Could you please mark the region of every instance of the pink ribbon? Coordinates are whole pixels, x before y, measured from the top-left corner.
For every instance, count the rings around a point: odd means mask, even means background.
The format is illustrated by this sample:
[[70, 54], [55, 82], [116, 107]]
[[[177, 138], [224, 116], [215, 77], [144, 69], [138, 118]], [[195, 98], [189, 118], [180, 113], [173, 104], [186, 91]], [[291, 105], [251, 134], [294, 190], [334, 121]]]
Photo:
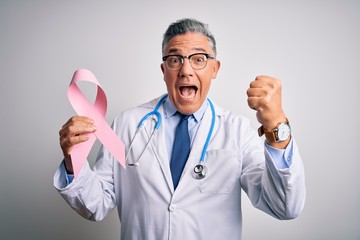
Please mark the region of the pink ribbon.
[[[125, 168], [125, 146], [119, 138], [113, 131], [106, 121], [105, 117], [107, 108], [107, 99], [104, 92], [93, 73], [85, 69], [78, 69], [74, 74], [67, 93], [68, 94], [68, 98], [72, 106], [78, 115], [92, 118], [97, 129], [94, 133], [87, 134], [89, 138], [87, 141], [74, 145], [74, 146], [71, 152], [72, 165], [73, 165], [74, 178], [77, 178], [78, 175], [87, 158], [90, 151], [96, 139], [97, 138], [122, 166]], [[85, 81], [93, 83], [97, 85], [97, 95], [93, 106], [89, 101], [82, 93], [77, 85], [77, 83], [81, 81]]]

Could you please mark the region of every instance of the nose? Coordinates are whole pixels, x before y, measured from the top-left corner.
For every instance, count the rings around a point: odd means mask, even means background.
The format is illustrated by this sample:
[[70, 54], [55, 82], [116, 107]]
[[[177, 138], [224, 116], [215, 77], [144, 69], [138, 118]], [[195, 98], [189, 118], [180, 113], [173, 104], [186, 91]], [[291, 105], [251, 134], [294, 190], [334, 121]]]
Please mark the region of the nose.
[[194, 71], [190, 63], [190, 60], [188, 58], [184, 58], [183, 61], [182, 67], [180, 68], [179, 73], [179, 77], [192, 76]]

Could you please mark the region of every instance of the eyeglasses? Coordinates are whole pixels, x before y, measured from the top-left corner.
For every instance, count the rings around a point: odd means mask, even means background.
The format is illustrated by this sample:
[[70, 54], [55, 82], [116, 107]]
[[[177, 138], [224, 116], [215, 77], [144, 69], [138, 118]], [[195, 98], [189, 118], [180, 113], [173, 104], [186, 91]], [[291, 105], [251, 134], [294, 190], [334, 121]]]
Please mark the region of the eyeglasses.
[[189, 59], [189, 62], [192, 68], [196, 70], [200, 70], [206, 67], [209, 58], [210, 59], [215, 59], [215, 57], [209, 54], [203, 53], [195, 53], [187, 56], [177, 55], [169, 55], [165, 56], [162, 58], [168, 68], [172, 70], [179, 70], [182, 66], [184, 62], [184, 59], [187, 58]]

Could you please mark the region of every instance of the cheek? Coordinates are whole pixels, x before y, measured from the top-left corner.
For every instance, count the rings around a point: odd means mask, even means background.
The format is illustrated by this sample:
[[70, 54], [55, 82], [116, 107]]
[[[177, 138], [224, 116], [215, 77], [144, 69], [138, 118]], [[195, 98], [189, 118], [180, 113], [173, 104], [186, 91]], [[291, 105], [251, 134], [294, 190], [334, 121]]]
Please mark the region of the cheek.
[[166, 76], [165, 74], [164, 79], [164, 81], [166, 85], [168, 92], [173, 91], [175, 87], [175, 82], [171, 76]]
[[211, 81], [208, 81], [204, 83], [203, 82], [202, 91], [206, 96], [209, 91], [211, 83]]
[[167, 71], [167, 73], [165, 70], [164, 75], [164, 81], [165, 81], [167, 85], [174, 85], [176, 81], [177, 77], [176, 73]]
[[212, 74], [210, 73], [211, 74], [206, 74], [202, 76], [201, 76], [200, 80], [201, 78], [201, 87], [203, 92], [205, 91], [206, 93], [209, 89], [211, 84], [212, 78]]

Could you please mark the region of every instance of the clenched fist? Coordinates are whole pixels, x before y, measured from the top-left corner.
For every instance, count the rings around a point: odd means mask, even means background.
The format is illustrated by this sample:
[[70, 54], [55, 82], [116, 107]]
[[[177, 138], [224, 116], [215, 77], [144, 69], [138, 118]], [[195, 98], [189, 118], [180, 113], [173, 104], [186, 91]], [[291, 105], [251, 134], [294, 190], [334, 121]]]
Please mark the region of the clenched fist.
[[[256, 111], [257, 120], [262, 124], [265, 129], [271, 131], [269, 130], [275, 129], [278, 124], [286, 121], [286, 117], [282, 107], [282, 86], [281, 81], [275, 78], [267, 76], [257, 76], [255, 80], [250, 83], [250, 87], [247, 91], [248, 99], [248, 106]], [[283, 148], [283, 145], [287, 145], [288, 141], [284, 144], [277, 143], [273, 144], [269, 142], [271, 145]]]

